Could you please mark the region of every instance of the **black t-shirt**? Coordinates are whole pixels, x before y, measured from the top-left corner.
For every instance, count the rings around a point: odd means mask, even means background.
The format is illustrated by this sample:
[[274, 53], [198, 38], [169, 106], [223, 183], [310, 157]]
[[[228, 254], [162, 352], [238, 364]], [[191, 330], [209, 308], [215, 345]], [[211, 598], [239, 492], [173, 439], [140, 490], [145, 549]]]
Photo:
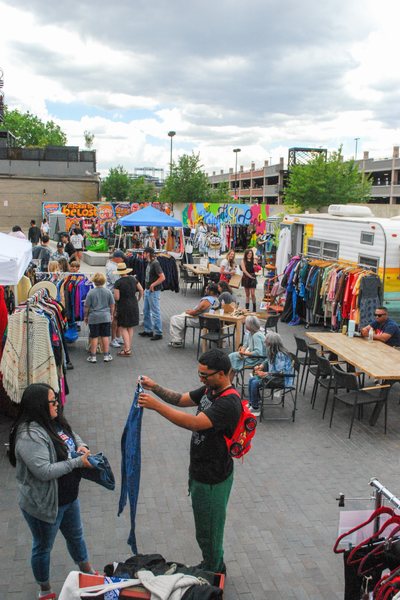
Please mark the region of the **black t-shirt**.
[[[79, 470], [75, 469], [69, 473], [57, 479], [58, 487], [58, 505], [61, 506], [71, 503], [78, 498], [80, 478], [81, 478]], [[75, 442], [70, 436], [61, 429], [58, 429], [57, 433], [67, 447], [69, 453], [76, 450]]]
[[191, 441], [189, 474], [193, 479], [202, 483], [213, 484], [220, 483], [226, 480], [233, 470], [233, 462], [228, 452], [224, 436], [231, 437], [238, 423], [242, 409], [240, 396], [233, 392], [234, 388], [230, 388], [224, 392], [226, 396], [214, 395], [212, 391], [203, 386], [190, 392], [190, 397], [198, 406], [197, 414], [204, 412], [214, 425], [211, 429], [193, 432]]
[[64, 251], [71, 257], [73, 253], [74, 255], [75, 249], [75, 248], [71, 242], [69, 241], [65, 244]]
[[[163, 272], [161, 267], [157, 259], [153, 259], [150, 263], [147, 264], [145, 278], [145, 289], [149, 289], [150, 285], [159, 278], [159, 277]], [[156, 292], [161, 289], [161, 285], [159, 285], [154, 288]]]
[[28, 231], [28, 240], [35, 244], [37, 244], [40, 238], [41, 233], [39, 228], [36, 226], [31, 226]]

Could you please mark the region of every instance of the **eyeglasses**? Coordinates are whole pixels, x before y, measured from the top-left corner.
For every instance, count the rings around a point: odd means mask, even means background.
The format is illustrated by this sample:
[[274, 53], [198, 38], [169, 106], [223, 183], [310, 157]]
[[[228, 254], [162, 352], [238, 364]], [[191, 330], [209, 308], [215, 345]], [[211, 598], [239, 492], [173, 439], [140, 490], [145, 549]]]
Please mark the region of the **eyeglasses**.
[[378, 317], [382, 317], [386, 315], [386, 313], [374, 313], [374, 316], [380, 318]]
[[214, 375], [220, 371], [216, 371], [209, 373], [203, 373], [198, 371], [198, 377], [206, 380], [213, 375]]
[[58, 400], [56, 399], [52, 399], [54, 400], [49, 400], [49, 404], [55, 406], [58, 404]]

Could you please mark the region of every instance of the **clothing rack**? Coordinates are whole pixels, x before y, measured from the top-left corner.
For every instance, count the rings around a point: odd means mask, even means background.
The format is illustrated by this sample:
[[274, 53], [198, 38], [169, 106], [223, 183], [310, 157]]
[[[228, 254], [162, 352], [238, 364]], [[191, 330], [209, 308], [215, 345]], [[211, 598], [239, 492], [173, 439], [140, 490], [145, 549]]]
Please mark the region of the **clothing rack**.
[[400, 499], [393, 494], [385, 487], [375, 478], [372, 478], [369, 483], [376, 491], [375, 496], [379, 502], [378, 507], [382, 506], [382, 497], [384, 498], [396, 508], [400, 510]]

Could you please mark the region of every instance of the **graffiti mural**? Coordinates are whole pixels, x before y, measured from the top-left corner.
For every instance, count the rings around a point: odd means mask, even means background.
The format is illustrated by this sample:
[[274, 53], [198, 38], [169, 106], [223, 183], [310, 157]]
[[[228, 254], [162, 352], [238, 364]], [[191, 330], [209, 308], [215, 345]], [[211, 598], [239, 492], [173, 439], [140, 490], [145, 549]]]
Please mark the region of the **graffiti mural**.
[[230, 225], [256, 225], [256, 233], [264, 233], [266, 228], [266, 220], [269, 215], [269, 206], [255, 204], [251, 205], [245, 204], [225, 204], [203, 203], [189, 203], [182, 212], [183, 225], [192, 227], [202, 221], [206, 224], [211, 225], [217, 225], [221, 224]]

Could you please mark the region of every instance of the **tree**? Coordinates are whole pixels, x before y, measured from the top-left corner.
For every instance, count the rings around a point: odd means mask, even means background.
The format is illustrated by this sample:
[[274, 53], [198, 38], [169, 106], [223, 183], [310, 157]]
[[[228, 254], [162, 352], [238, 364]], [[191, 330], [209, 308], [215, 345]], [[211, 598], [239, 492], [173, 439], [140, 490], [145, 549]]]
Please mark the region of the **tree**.
[[108, 175], [103, 181], [101, 185], [101, 195], [105, 197], [107, 201], [124, 202], [128, 200], [131, 188], [132, 181], [127, 171], [120, 165], [114, 168], [110, 168]]
[[60, 127], [52, 121], [45, 122], [29, 112], [22, 113], [16, 109], [11, 111], [6, 106], [5, 110], [3, 127], [7, 129], [15, 136], [18, 147], [44, 147], [48, 145], [65, 146], [67, 142], [67, 137]]
[[343, 161], [341, 146], [337, 152], [332, 152], [327, 160], [323, 154], [318, 154], [315, 158], [305, 165], [295, 165], [289, 173], [289, 182], [284, 194], [285, 203], [297, 205], [302, 210], [327, 206], [331, 204], [341, 204], [367, 202], [370, 196], [371, 183], [364, 173], [360, 172], [354, 160]]
[[210, 193], [210, 188], [207, 176], [202, 170], [203, 166], [200, 163], [200, 155], [192, 153], [191, 155], [185, 154], [179, 157], [178, 163], [172, 162], [172, 171], [166, 180], [163, 188], [160, 194], [160, 201], [165, 202], [181, 202], [186, 203], [207, 201]]
[[131, 180], [131, 184], [129, 194], [129, 199], [135, 202], [151, 202], [156, 200], [157, 193], [156, 188], [154, 184], [148, 181], [146, 181], [145, 177], [142, 176]]
[[92, 148], [95, 136], [93, 133], [87, 130], [85, 130], [84, 133], [85, 147], [89, 150]]
[[216, 188], [209, 187], [208, 198], [207, 202], [217, 203], [221, 203], [234, 202], [229, 190], [229, 182], [225, 181], [218, 184]]

